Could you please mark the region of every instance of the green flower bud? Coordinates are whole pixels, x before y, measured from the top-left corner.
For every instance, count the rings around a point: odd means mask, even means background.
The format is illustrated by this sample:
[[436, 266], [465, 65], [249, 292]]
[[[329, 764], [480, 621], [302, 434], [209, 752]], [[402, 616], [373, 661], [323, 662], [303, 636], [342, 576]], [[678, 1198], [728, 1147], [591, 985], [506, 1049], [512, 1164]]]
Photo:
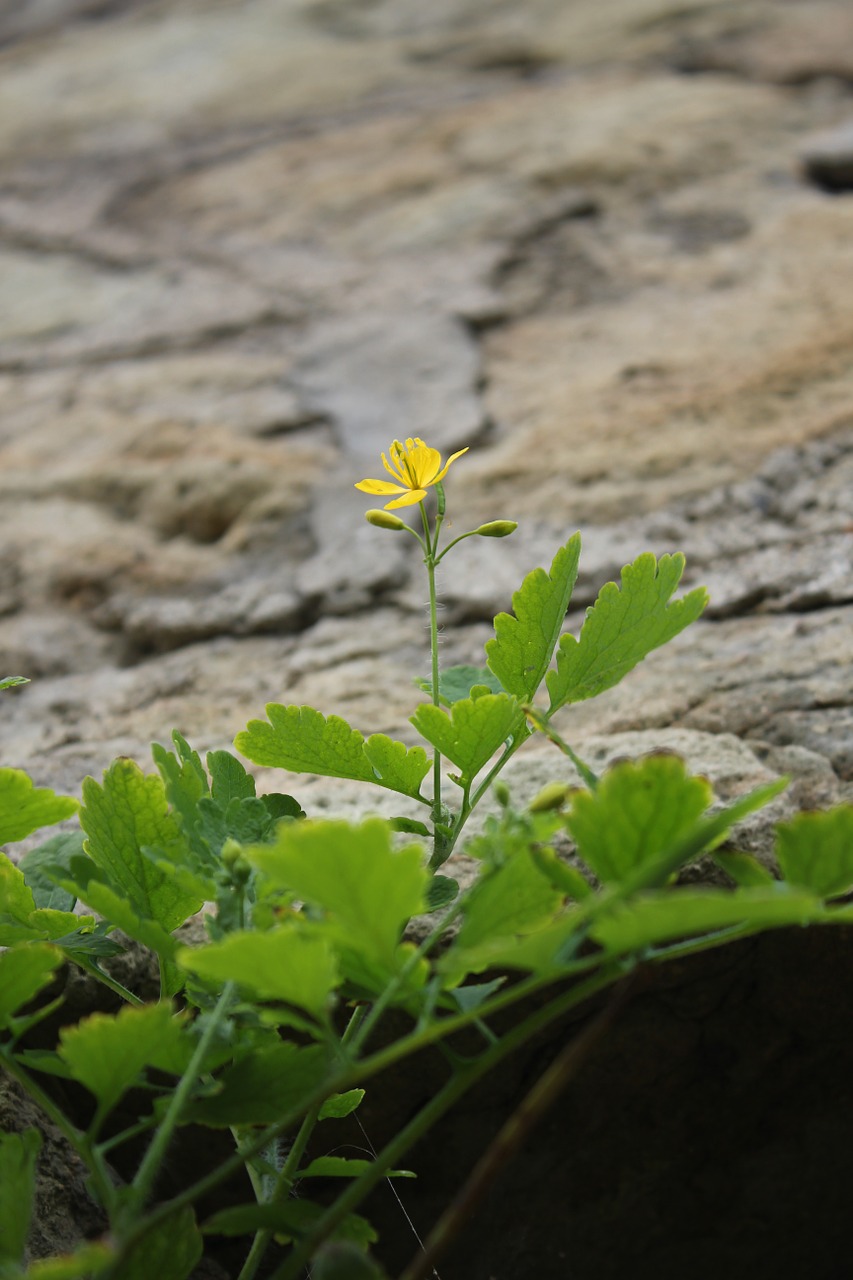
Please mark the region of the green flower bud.
[[497, 520], [483, 524], [474, 531], [476, 535], [494, 538], [501, 538], [509, 536], [516, 530], [518, 526], [517, 522], [506, 520]]
[[400, 531], [406, 528], [405, 522], [393, 514], [382, 509], [370, 509], [365, 513], [365, 517], [368, 522], [374, 526], [392, 531]]
[[546, 785], [537, 795], [529, 805], [529, 811], [533, 813], [544, 812], [561, 808], [566, 801], [568, 789], [565, 783], [553, 782]]
[[493, 791], [494, 795], [499, 805], [503, 808], [507, 808], [510, 802], [510, 793], [508, 788], [504, 782], [499, 781], [494, 784]]

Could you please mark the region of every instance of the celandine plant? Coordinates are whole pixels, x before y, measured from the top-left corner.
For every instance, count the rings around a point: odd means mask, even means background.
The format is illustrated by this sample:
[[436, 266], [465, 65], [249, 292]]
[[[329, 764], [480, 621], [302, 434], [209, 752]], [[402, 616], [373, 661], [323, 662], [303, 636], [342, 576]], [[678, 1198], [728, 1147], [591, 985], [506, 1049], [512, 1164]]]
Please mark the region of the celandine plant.
[[[0, 854], [0, 1066], [43, 1108], [84, 1162], [107, 1230], [69, 1256], [30, 1260], [26, 1249], [41, 1136], [36, 1129], [0, 1136], [0, 1280], [187, 1280], [211, 1237], [246, 1237], [239, 1280], [263, 1274], [293, 1280], [310, 1268], [314, 1280], [374, 1280], [385, 1273], [371, 1252], [377, 1233], [357, 1210], [381, 1178], [413, 1176], [397, 1166], [438, 1119], [506, 1057], [582, 1001], [613, 986], [614, 994], [557, 1057], [472, 1171], [400, 1279], [426, 1277], [502, 1163], [518, 1146], [613, 1020], [636, 971], [772, 927], [853, 920], [853, 808], [800, 815], [777, 829], [779, 880], [749, 855], [720, 848], [733, 825], [780, 793], [784, 780], [759, 788], [725, 808], [713, 807], [710, 786], [671, 754], [619, 762], [598, 778], [564, 740], [554, 721], [570, 704], [597, 696], [700, 615], [706, 599], [701, 588], [675, 600], [684, 557], [641, 555], [599, 593], [577, 638], [562, 631], [581, 552], [577, 533], [558, 549], [549, 571], [537, 568], [525, 578], [486, 646], [485, 665], [439, 669], [435, 573], [448, 553], [470, 536], [507, 537], [516, 525], [499, 519], [441, 544], [447, 470], [438, 452], [412, 438], [392, 445], [384, 464], [390, 480], [362, 480], [357, 488], [391, 500], [366, 516], [379, 529], [415, 537], [422, 549], [430, 597], [431, 670], [411, 722], [425, 744], [410, 746], [307, 707], [272, 704], [235, 739], [239, 752], [256, 764], [371, 783], [422, 805], [424, 819], [311, 820], [289, 794], [256, 795], [254, 781], [234, 754], [214, 750], [202, 761], [180, 734], [152, 749], [157, 772], [147, 776], [127, 758], [82, 785], [83, 805], [39, 788], [20, 770], [0, 769], [0, 843], [9, 844], [79, 812], [80, 829], [55, 836], [14, 863]], [[335, 1122], [357, 1110], [370, 1082], [431, 1044], [443, 1050], [447, 1066], [430, 1099], [370, 1160], [336, 1155]], [[50, 985], [63, 963], [75, 964], [114, 992], [117, 1010], [64, 1025], [52, 1050], [33, 1048], [30, 1033], [49, 1016], [62, 1021], [61, 997], [50, 999]], [[160, 1178], [170, 1147], [189, 1123], [231, 1132], [234, 1154], [174, 1195], [162, 1193]], [[499, 774], [524, 741], [542, 733], [567, 756], [567, 779], [516, 808]], [[109, 959], [121, 950], [117, 929], [152, 953], [160, 974], [160, 999], [144, 1001], [110, 974]], [[491, 789], [500, 809], [465, 846], [479, 872], [464, 892], [444, 869], [477, 805]], [[680, 886], [676, 872], [705, 850], [730, 874], [732, 889]], [[243, 1170], [248, 1174], [252, 1199], [209, 1214], [201, 1210], [207, 1196]], [[207, 941], [189, 948], [176, 930], [206, 904]], [[55, 1078], [84, 1086], [91, 1105], [67, 1111]], [[464, 1028], [474, 1029], [480, 1048], [462, 1059], [447, 1042]], [[144, 1151], [125, 1182], [114, 1173], [132, 1139]], [[393, 511], [418, 505], [421, 528], [411, 528]], [[344, 1188], [330, 1200], [311, 1193], [318, 1180]], [[570, 865], [555, 849], [569, 837], [578, 856]], [[435, 489], [435, 516], [424, 504]]]

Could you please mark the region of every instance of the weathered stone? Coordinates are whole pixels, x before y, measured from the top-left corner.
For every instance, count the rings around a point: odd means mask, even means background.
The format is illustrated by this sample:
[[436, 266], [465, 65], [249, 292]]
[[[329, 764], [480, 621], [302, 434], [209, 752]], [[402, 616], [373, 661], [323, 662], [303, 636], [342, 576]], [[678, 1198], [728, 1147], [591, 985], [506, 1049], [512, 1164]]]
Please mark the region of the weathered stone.
[[853, 189], [853, 120], [847, 122], [809, 141], [802, 149], [801, 156], [805, 171], [810, 179], [821, 188], [833, 192], [840, 192]]

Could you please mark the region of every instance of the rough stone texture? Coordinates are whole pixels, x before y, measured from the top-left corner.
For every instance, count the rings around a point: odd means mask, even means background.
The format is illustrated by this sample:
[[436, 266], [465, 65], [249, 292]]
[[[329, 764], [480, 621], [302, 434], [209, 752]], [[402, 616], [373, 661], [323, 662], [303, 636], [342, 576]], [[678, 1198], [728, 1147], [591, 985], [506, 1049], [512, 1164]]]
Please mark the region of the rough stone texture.
[[[783, 771], [793, 782], [771, 813], [738, 831], [737, 842], [769, 858], [773, 817], [853, 797], [853, 208], [849, 188], [853, 13], [846, 0], [529, 0], [523, 7], [478, 0], [249, 0], [35, 0], [0, 12], [0, 674], [25, 673], [34, 682], [1, 695], [0, 763], [27, 767], [39, 783], [72, 792], [119, 753], [145, 760], [176, 726], [200, 749], [223, 746], [269, 701], [304, 702], [411, 741], [412, 677], [426, 673], [426, 588], [414, 540], [368, 527], [354, 481], [379, 472], [378, 453], [395, 437], [421, 434], [446, 452], [471, 445], [448, 482], [452, 534], [498, 516], [522, 522], [510, 541], [467, 540], [442, 573], [445, 661], [478, 662], [494, 616], [523, 577], [580, 526], [585, 550], [567, 627], [576, 630], [600, 586], [641, 550], [686, 551], [686, 585], [707, 582], [713, 600], [704, 620], [601, 698], [564, 714], [559, 730], [595, 762], [668, 744], [711, 777], [722, 800]], [[354, 785], [306, 778], [287, 780], [310, 812], [407, 811]], [[515, 759], [509, 782], [521, 799], [549, 778], [572, 776], [557, 751], [532, 744]], [[638, 1200], [600, 1195], [592, 1220], [631, 1239], [658, 1186], [650, 1179]], [[683, 1088], [703, 1090], [701, 1030], [664, 1019], [653, 1035], [689, 1055]], [[654, 1232], [646, 1244], [658, 1275], [696, 1273], [705, 1225], [668, 1254]], [[694, 1170], [696, 1202], [724, 1178]], [[541, 1256], [535, 1274], [564, 1276], [565, 1262]], [[806, 1162], [826, 1123], [820, 1116], [803, 1139]], [[769, 1148], [752, 1172], [771, 1181]], [[756, 1197], [749, 1212], [765, 1221], [770, 1201]], [[818, 960], [801, 990], [821, 990]], [[760, 970], [776, 981], [782, 950]], [[464, 1254], [457, 1274], [482, 1279]], [[588, 1186], [608, 1180], [584, 1165]], [[258, 770], [261, 787], [283, 780]]]

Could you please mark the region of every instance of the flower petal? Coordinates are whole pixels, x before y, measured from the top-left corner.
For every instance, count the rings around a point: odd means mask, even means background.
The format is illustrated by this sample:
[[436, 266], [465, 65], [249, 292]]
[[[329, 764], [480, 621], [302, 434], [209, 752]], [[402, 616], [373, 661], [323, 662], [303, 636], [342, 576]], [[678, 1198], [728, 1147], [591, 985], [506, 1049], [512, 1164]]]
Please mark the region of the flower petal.
[[384, 452], [381, 456], [383, 464], [387, 472], [397, 481], [407, 486], [407, 478], [403, 469], [397, 461], [397, 456], [393, 445], [391, 451], [392, 462], [389, 462]]
[[398, 484], [392, 484], [386, 481], [377, 479], [367, 479], [355, 484], [356, 488], [363, 492], [374, 495], [386, 495], [394, 493], [402, 493], [407, 492], [405, 488]]
[[439, 451], [420, 442], [411, 452], [409, 456], [409, 464], [415, 480], [420, 487], [430, 486], [434, 482], [434, 478], [441, 466], [441, 456]]
[[422, 501], [427, 495], [425, 489], [415, 489], [404, 494], [403, 496], [385, 504], [386, 510], [412, 505]]
[[438, 483], [443, 479], [452, 463], [458, 458], [468, 451], [469, 446], [451, 455], [444, 467], [429, 483], [434, 484]]

